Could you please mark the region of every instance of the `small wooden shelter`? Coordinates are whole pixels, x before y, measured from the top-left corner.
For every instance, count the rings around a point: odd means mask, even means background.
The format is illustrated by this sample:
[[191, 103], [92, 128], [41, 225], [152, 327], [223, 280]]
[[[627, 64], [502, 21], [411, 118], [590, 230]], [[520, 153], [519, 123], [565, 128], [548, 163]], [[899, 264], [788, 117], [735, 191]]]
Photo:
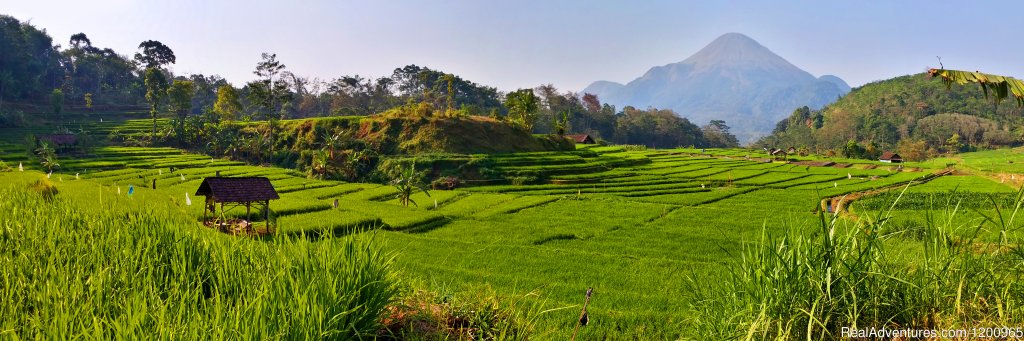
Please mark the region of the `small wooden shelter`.
[[902, 157], [898, 154], [893, 152], [884, 152], [879, 159], [879, 161], [886, 163], [902, 163], [903, 161]]
[[596, 143], [594, 139], [588, 134], [573, 134], [569, 135], [564, 135], [574, 141], [575, 143], [580, 144], [594, 144]]
[[[250, 215], [253, 206], [262, 209], [264, 218], [269, 227], [269, 201], [280, 198], [269, 179], [265, 177], [218, 177], [206, 177], [196, 192], [194, 196], [206, 196], [206, 210], [204, 214], [204, 221], [206, 213], [223, 218], [226, 205], [228, 210], [245, 206], [247, 221]], [[217, 213], [217, 204], [220, 204], [220, 214]]]
[[768, 154], [778, 160], [784, 160], [787, 158], [788, 154], [785, 150], [772, 148], [768, 152]]

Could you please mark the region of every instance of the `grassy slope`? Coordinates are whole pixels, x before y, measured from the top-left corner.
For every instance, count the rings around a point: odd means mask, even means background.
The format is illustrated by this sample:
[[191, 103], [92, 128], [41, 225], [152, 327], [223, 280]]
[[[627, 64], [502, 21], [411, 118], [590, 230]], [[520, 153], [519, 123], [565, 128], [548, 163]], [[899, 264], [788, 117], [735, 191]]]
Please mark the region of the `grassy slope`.
[[[789, 165], [763, 164], [735, 159], [690, 157], [666, 151], [626, 152], [609, 147], [601, 151], [649, 159], [650, 163], [624, 165], [588, 174], [588, 179], [598, 183], [555, 185], [564, 192], [550, 196], [551, 186], [484, 186], [470, 191], [437, 192], [429, 198], [416, 196], [421, 207], [401, 207], [393, 201], [393, 188], [386, 186], [303, 180], [284, 170], [209, 162], [172, 174], [147, 167], [174, 159], [191, 160], [192, 155], [168, 155], [161, 149], [107, 148], [101, 159], [80, 162], [107, 162], [118, 157], [141, 168], [87, 173], [76, 183], [70, 174], [55, 174], [58, 186], [86, 186], [66, 193], [104, 189], [109, 196], [118, 187], [136, 184], [136, 200], [157, 203], [179, 203], [197, 187], [199, 177], [215, 173], [270, 176], [278, 188], [294, 187], [271, 205], [277, 211], [292, 213], [280, 216], [281, 230], [300, 231], [328, 227], [346, 231], [357, 225], [384, 224], [395, 231], [381, 233], [391, 249], [398, 252], [397, 266], [405, 276], [461, 292], [474, 291], [485, 285], [508, 297], [536, 291], [550, 309], [578, 305], [587, 286], [596, 288], [590, 311], [593, 324], [582, 330], [584, 340], [602, 337], [674, 338], [684, 335], [691, 302], [682, 288], [689, 277], [714, 281], [727, 264], [736, 260], [744, 245], [758, 240], [762, 229], [812, 234], [817, 217], [811, 213], [822, 191], [843, 192], [844, 188], [865, 189], [886, 184], [886, 178], [915, 177], [915, 173], [892, 173], [886, 169], [793, 167]], [[574, 308], [550, 311], [542, 315], [538, 329], [555, 338], [566, 338], [578, 311]], [[559, 169], [553, 161], [572, 158], [523, 154], [516, 167], [545, 167]], [[693, 189], [703, 185], [711, 186], [702, 192], [663, 193], [668, 188]], [[729, 187], [730, 174], [748, 176]], [[186, 208], [193, 217], [202, 212], [196, 204]], [[145, 187], [152, 178], [159, 178], [156, 191]], [[330, 201], [339, 199], [341, 210], [330, 209]], [[563, 163], [570, 170], [576, 163]]]

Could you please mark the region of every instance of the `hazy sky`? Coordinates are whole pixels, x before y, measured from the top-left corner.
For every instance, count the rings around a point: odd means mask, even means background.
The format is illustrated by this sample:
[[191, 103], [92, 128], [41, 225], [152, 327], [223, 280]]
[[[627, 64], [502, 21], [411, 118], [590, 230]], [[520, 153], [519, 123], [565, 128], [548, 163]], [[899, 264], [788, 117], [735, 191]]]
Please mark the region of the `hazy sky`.
[[273, 52], [294, 73], [326, 80], [355, 73], [369, 78], [390, 75], [394, 68], [410, 64], [432, 67], [505, 91], [551, 83], [563, 90], [580, 90], [594, 80], [630, 81], [654, 66], [681, 61], [720, 35], [731, 31], [746, 34], [797, 66], [817, 76], [833, 73], [854, 86], [900, 75], [920, 72], [936, 64], [939, 55], [946, 67], [1024, 77], [1024, 44], [1020, 44], [1019, 26], [1024, 8], [1023, 1], [538, 1], [528, 0], [504, 1], [469, 0], [427, 1], [235, 1], [191, 0], [163, 1], [99, 0], [85, 1], [5, 0], [0, 12], [46, 29], [56, 42], [66, 46], [71, 33], [85, 32], [96, 47], [110, 47], [123, 54], [133, 55], [142, 40], [159, 40], [173, 49], [177, 56], [176, 73], [219, 74], [239, 86], [250, 79], [261, 52]]

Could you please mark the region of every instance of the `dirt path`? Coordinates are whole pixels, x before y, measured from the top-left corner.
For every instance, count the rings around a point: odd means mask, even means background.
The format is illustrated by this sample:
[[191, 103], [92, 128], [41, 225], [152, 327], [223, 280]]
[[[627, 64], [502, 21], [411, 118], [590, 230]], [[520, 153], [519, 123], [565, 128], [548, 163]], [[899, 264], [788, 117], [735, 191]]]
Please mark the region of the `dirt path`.
[[[838, 212], [842, 215], [857, 220], [857, 216], [849, 212], [846, 208], [851, 203], [863, 197], [877, 194], [894, 189], [904, 188], [908, 183], [900, 183], [858, 192], [849, 193], [844, 195], [826, 198], [821, 201], [821, 207], [822, 211], [828, 212], [828, 207], [831, 206], [834, 212]], [[912, 181], [912, 185], [925, 183], [939, 177], [949, 175], [953, 173], [953, 169], [944, 169], [928, 175], [920, 180]]]

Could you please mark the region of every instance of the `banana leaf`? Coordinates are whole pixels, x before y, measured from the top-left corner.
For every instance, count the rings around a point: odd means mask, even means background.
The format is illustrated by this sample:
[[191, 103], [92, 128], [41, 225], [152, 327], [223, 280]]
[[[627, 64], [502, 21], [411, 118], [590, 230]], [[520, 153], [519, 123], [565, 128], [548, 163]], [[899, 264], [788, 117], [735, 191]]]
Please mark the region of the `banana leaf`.
[[988, 74], [977, 72], [941, 69], [929, 69], [928, 74], [933, 77], [939, 77], [948, 88], [954, 84], [963, 85], [970, 83], [978, 83], [981, 87], [986, 97], [988, 97], [990, 92], [994, 95], [996, 102], [1000, 101], [1007, 98], [1011, 95], [1016, 99], [1018, 106], [1024, 106], [1024, 81], [1010, 77]]

